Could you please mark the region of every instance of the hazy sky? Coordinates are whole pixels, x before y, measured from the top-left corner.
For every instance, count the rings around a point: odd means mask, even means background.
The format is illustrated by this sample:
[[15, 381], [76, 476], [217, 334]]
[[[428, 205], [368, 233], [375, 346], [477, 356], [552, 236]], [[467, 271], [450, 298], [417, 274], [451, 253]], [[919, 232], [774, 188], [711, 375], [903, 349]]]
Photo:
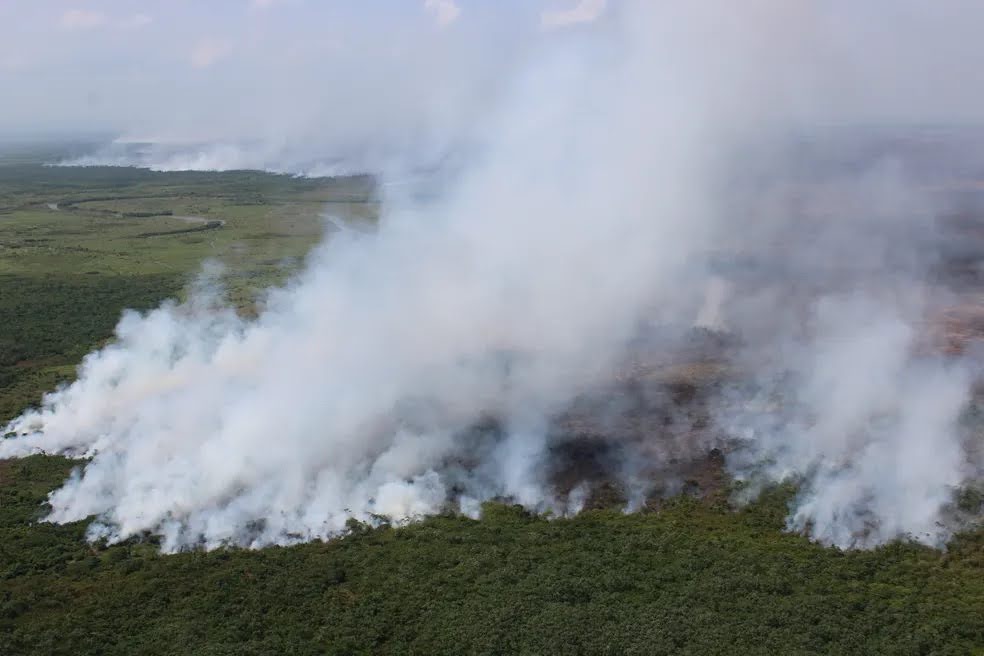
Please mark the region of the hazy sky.
[[[367, 140], [397, 149], [410, 139], [439, 146], [482, 128], [482, 119], [532, 61], [542, 60], [543, 52], [572, 51], [579, 57], [604, 56], [605, 48], [617, 44], [623, 0], [169, 0], [1, 0], [0, 5], [0, 135], [106, 131], [134, 139], [197, 141], [254, 140], [287, 148], [314, 144], [363, 148]], [[723, 40], [739, 40], [762, 61], [763, 93], [781, 93], [785, 113], [796, 104], [804, 118], [857, 120], [978, 121], [984, 114], [984, 49], [979, 44], [979, 26], [984, 24], [984, 3], [975, 0], [749, 0], [739, 5], [707, 4], [707, 32], [697, 32], [709, 62], [729, 47]], [[715, 70], [706, 72], [728, 83], [742, 83]], [[675, 0], [654, 0], [671, 9], [682, 6]], [[689, 34], [692, 26], [683, 25], [670, 33]], [[575, 40], [577, 48], [555, 48]]]
[[238, 0], [137, 2], [130, 0], [5, 0], [0, 3], [0, 83], [7, 93], [0, 107], [0, 133], [109, 129], [141, 136], [214, 137], [216, 131], [263, 133], [289, 122], [323, 121], [327, 114], [340, 116], [339, 123], [392, 123], [389, 111], [397, 106], [409, 121], [420, 113], [441, 114], [442, 107], [483, 101], [479, 92], [543, 37], [597, 19], [605, 10], [606, 0]]

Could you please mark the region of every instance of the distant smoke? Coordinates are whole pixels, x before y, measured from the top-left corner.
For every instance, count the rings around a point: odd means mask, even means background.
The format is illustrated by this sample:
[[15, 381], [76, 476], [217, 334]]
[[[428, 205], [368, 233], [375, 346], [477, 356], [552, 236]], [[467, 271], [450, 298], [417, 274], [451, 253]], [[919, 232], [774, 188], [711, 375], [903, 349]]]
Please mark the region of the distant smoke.
[[[349, 519], [405, 521], [451, 508], [476, 515], [483, 500], [506, 497], [535, 510], [575, 514], [588, 502], [600, 471], [622, 487], [630, 509], [642, 505], [662, 472], [721, 447], [731, 470], [755, 491], [765, 482], [792, 478], [801, 485], [788, 524], [830, 544], [865, 547], [903, 536], [937, 545], [951, 530], [943, 520], [956, 488], [979, 475], [959, 421], [970, 399], [971, 365], [922, 345], [924, 321], [952, 298], [932, 286], [938, 261], [953, 249], [932, 221], [941, 207], [932, 189], [941, 182], [914, 168], [896, 136], [885, 153], [850, 150], [879, 140], [839, 130], [813, 130], [823, 147], [797, 137], [799, 127], [848, 116], [868, 117], [900, 98], [927, 105], [916, 86], [881, 85], [880, 56], [866, 66], [850, 58], [852, 31], [807, 3], [758, 0], [736, 9], [731, 3], [652, 3], [622, 2], [587, 35], [558, 40], [502, 85], [502, 99], [468, 138], [470, 155], [436, 200], [386, 199], [379, 229], [372, 236], [347, 230], [331, 234], [287, 287], [271, 291], [260, 317], [245, 321], [223, 306], [207, 279], [188, 303], [122, 317], [115, 343], [86, 357], [77, 380], [7, 426], [17, 437], [0, 442], [0, 458], [42, 451], [92, 459], [50, 498], [53, 522], [95, 517], [89, 536], [118, 540], [147, 531], [162, 535], [164, 550], [233, 544], [257, 547], [339, 535]], [[727, 354], [734, 373], [708, 391], [667, 390], [645, 378], [686, 346], [694, 324], [712, 340], [726, 329], [741, 339]], [[244, 165], [281, 170], [258, 146], [234, 155]], [[575, 460], [568, 484], [558, 484], [558, 459]], [[878, 43], [889, 55], [910, 45], [889, 38]]]
[[327, 156], [318, 148], [313, 149], [309, 146], [281, 144], [274, 146], [264, 143], [244, 141], [210, 142], [158, 141], [148, 137], [146, 141], [127, 138], [98, 146], [93, 152], [56, 162], [62, 166], [119, 166], [145, 168], [157, 171], [207, 171], [262, 170], [271, 172], [312, 177], [331, 177], [378, 172], [384, 169], [399, 169], [404, 168], [427, 169], [438, 165], [445, 151], [430, 153], [418, 151], [400, 153], [344, 146], [338, 143], [333, 144], [333, 152]]

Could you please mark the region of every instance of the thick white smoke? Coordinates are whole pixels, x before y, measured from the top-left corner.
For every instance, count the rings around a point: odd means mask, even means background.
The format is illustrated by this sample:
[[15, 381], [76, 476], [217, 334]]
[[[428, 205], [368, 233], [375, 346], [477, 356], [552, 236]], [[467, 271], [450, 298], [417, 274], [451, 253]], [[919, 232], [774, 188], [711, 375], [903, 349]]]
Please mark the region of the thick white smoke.
[[[801, 236], [785, 205], [730, 204], [731, 199], [760, 196], [743, 182], [739, 194], [721, 184], [722, 163], [753, 134], [774, 133], [793, 123], [879, 111], [883, 98], [870, 89], [834, 108], [811, 103], [851, 86], [866, 68], [835, 64], [845, 33], [808, 2], [660, 3], [622, 2], [593, 28], [536, 52], [472, 135], [467, 163], [436, 199], [421, 203], [388, 202], [377, 233], [334, 232], [286, 288], [273, 291], [257, 320], [242, 320], [203, 288], [188, 304], [123, 316], [115, 343], [85, 358], [76, 383], [47, 397], [41, 410], [26, 412], [6, 429], [18, 436], [0, 442], [0, 458], [44, 450], [92, 459], [50, 498], [53, 522], [96, 517], [90, 535], [118, 540], [147, 531], [164, 535], [164, 550], [227, 544], [258, 546], [338, 535], [349, 518], [403, 521], [453, 507], [474, 515], [481, 500], [505, 496], [533, 509], [575, 512], [585, 503], [586, 487], [578, 484], [567, 498], [550, 484], [551, 421], [579, 395], [607, 382], [641, 325], [699, 324], [747, 332], [750, 342], [738, 362], [757, 383], [756, 394], [727, 395], [714, 417], [740, 441], [730, 461], [738, 474], [803, 481], [789, 524], [834, 545], [865, 546], [909, 534], [932, 544], [947, 534], [937, 523], [955, 488], [971, 475], [956, 424], [970, 392], [965, 368], [914, 355], [916, 311], [898, 285], [918, 282], [921, 263], [880, 256], [859, 274], [842, 247], [879, 244], [881, 214], [856, 223], [842, 217], [815, 239]], [[761, 259], [766, 285], [725, 284], [702, 262], [708, 252], [730, 249]], [[906, 269], [880, 292], [842, 293], [887, 264]], [[904, 197], [880, 182], [873, 200], [859, 192], [862, 214]], [[801, 290], [819, 269], [835, 293]], [[773, 405], [760, 390], [782, 380]], [[636, 465], [627, 477], [631, 486], [648, 466]], [[805, 321], [782, 294], [794, 294]], [[895, 78], [884, 98], [900, 97]], [[501, 429], [481, 428], [491, 416]], [[660, 449], [639, 450], [657, 459]]]
[[754, 484], [790, 478], [801, 484], [788, 524], [790, 528], [809, 531], [817, 539], [843, 547], [873, 546], [902, 536], [937, 545], [952, 527], [942, 523], [941, 511], [953, 502], [954, 492], [974, 475], [959, 436], [959, 417], [970, 399], [970, 377], [964, 363], [912, 356], [916, 346], [913, 325], [894, 309], [861, 295], [823, 297], [814, 306], [814, 338], [810, 343], [789, 344], [783, 354], [784, 371], [760, 372], [760, 389], [727, 408], [729, 418], [724, 424], [741, 442], [731, 462], [736, 472]]
[[[339, 233], [312, 256], [305, 272], [288, 288], [272, 294], [267, 311], [250, 324], [201, 300], [188, 307], [165, 306], [145, 316], [129, 315], [120, 324], [117, 343], [86, 358], [76, 384], [47, 398], [43, 411], [22, 416], [10, 428], [30, 436], [3, 443], [4, 456], [42, 449], [92, 457], [85, 471], [52, 496], [52, 520], [67, 521], [100, 515], [93, 532], [116, 539], [147, 530], [165, 534], [165, 549], [229, 542], [257, 545], [335, 535], [349, 519], [384, 515], [399, 520], [440, 510], [450, 500], [472, 509], [476, 500], [502, 495], [542, 509], [554, 505], [541, 470], [548, 417], [610, 366], [641, 309], [674, 274], [687, 250], [666, 246], [691, 242], [701, 205], [694, 186], [694, 133], [681, 127], [692, 100], [656, 104], [663, 81], [639, 88], [637, 52], [626, 62], [599, 64], [574, 49], [548, 57], [516, 83], [514, 98], [490, 131], [495, 137], [475, 167], [437, 204], [387, 212], [377, 234]], [[503, 418], [507, 435], [488, 444], [460, 437], [487, 412]], [[638, 130], [655, 110], [678, 119]], [[621, 162], [618, 168], [599, 167], [598, 162]], [[476, 457], [467, 472], [459, 464]]]

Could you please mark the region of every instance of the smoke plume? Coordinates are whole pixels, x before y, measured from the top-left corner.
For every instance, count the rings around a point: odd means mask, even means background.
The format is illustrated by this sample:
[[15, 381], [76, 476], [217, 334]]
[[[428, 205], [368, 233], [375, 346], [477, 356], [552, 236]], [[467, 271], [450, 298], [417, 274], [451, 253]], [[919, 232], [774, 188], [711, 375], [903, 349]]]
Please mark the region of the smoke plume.
[[[385, 197], [378, 230], [331, 232], [289, 284], [270, 292], [257, 319], [237, 317], [206, 275], [189, 301], [122, 317], [112, 344], [85, 357], [76, 380], [9, 424], [0, 458], [42, 451], [88, 459], [50, 499], [52, 522], [93, 519], [89, 536], [114, 541], [148, 532], [161, 535], [165, 551], [230, 544], [254, 547], [338, 536], [348, 520], [401, 522], [451, 509], [475, 516], [486, 499], [504, 498], [538, 511], [578, 513], [601, 479], [618, 483], [631, 510], [656, 491], [684, 484], [675, 464], [698, 461], [715, 448], [752, 493], [768, 482], [791, 479], [799, 483], [788, 526], [839, 547], [866, 547], [904, 536], [939, 545], [953, 528], [946, 520], [956, 490], [979, 476], [979, 439], [960, 420], [971, 403], [974, 360], [927, 344], [927, 319], [965, 298], [941, 273], [967, 239], [953, 239], [935, 219], [947, 210], [939, 185], [979, 172], [976, 162], [936, 152], [912, 154], [911, 121], [962, 121], [984, 96], [943, 81], [956, 53], [980, 60], [984, 47], [953, 43], [976, 8], [956, 2], [936, 4], [932, 21], [919, 3], [875, 3], [897, 19], [894, 33], [866, 8], [801, 2], [611, 3], [601, 15], [534, 49], [498, 80], [497, 92], [472, 128], [404, 157], [426, 162], [419, 152], [465, 151], [435, 196]], [[730, 373], [682, 391], [649, 374], [693, 350], [695, 332], [724, 352]], [[302, 160], [247, 145], [246, 166], [311, 173]], [[948, 56], [915, 54], [912, 44], [949, 42]], [[891, 129], [857, 131], [833, 125], [874, 121]], [[336, 154], [348, 167], [365, 168], [356, 155]]]

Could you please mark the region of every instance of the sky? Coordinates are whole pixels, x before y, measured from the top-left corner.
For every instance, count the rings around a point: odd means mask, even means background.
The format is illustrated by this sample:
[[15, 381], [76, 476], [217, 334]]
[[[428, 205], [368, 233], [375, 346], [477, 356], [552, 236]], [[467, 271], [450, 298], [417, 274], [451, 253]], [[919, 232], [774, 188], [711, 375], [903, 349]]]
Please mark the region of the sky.
[[606, 0], [324, 0], [218, 0], [206, 3], [187, 0], [136, 2], [125, 0], [5, 0], [0, 3], [0, 84], [10, 94], [0, 105], [0, 134], [101, 131], [140, 137], [191, 139], [254, 135], [263, 138], [281, 131], [283, 125], [338, 124], [347, 130], [400, 129], [401, 119], [388, 113], [399, 110], [404, 124], [428, 115], [433, 121], [449, 121], [449, 107], [468, 116], [468, 105], [485, 103], [485, 94], [526, 51], [549, 36], [598, 19], [606, 10]]
[[[188, 0], [2, 0], [0, 8], [0, 136], [102, 133], [129, 140], [162, 142], [261, 142], [277, 152], [307, 148], [344, 153], [357, 149], [412, 150], [415, 142], [437, 150], [474, 133], [531, 62], [575, 40], [579, 56], [605, 57], [606, 44], [617, 43], [617, 17], [626, 0], [216, 0], [205, 3]], [[805, 120], [886, 121], [978, 121], [984, 114], [984, 49], [977, 47], [976, 27], [984, 22], [984, 5], [974, 0], [880, 0], [862, 3], [841, 0], [750, 0], [740, 11], [765, 27], [746, 36], [727, 27], [737, 14], [709, 4], [711, 30], [694, 38], [705, 39], [712, 58], [719, 38], [750, 38], [748, 49], [759, 50], [770, 71], [785, 79], [780, 89], [770, 81], [768, 93], [781, 92], [785, 115], [792, 98]], [[653, 0], [671, 9], [677, 0]]]

